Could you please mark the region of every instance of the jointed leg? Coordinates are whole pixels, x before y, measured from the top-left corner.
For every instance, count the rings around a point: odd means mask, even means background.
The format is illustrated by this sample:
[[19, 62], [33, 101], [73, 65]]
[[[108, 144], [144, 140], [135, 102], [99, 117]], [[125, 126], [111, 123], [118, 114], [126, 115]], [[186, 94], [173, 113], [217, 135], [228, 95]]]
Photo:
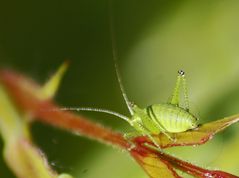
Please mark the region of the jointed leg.
[[186, 83], [185, 75], [184, 71], [180, 70], [178, 71], [178, 75], [175, 88], [174, 89], [173, 93], [169, 101], [169, 103], [175, 105], [179, 106], [180, 90], [181, 86], [183, 91], [184, 97], [184, 102], [186, 111], [187, 110], [189, 110], [189, 106], [188, 93]]
[[180, 87], [182, 79], [182, 75], [179, 74], [177, 78], [176, 85], [173, 92], [171, 97], [170, 98], [169, 103], [175, 105], [177, 105], [178, 107], [179, 103], [179, 95]]
[[156, 125], [157, 123], [157, 125], [160, 129], [163, 134], [168, 137], [168, 139], [174, 142], [175, 142], [175, 139], [170, 136], [165, 130], [161, 124], [157, 122]]
[[133, 149], [135, 146], [133, 142], [132, 143], [131, 139], [139, 136], [147, 136], [157, 147], [161, 150], [160, 146], [158, 144], [148, 131], [146, 130], [145, 129], [142, 125], [141, 128], [142, 126], [142, 130], [141, 132], [143, 133], [136, 132], [132, 132], [124, 134], [124, 137], [126, 140], [130, 140], [129, 141], [132, 145], [132, 146], [129, 150]]
[[147, 143], [144, 143], [144, 146], [153, 150], [160, 152], [162, 152], [161, 149], [158, 148], [154, 146]]
[[142, 133], [136, 132], [137, 131], [134, 132], [126, 133], [122, 136], [131, 144], [130, 148], [128, 148], [128, 151], [131, 151], [134, 147], [135, 149], [135, 145], [131, 140], [131, 139], [139, 136], [142, 136]]
[[184, 76], [182, 79], [183, 84], [184, 98], [185, 109], [188, 111], [189, 111], [189, 102], [188, 95], [188, 91], [186, 83], [186, 80]]
[[148, 107], [147, 110], [148, 115], [151, 117], [151, 121], [152, 121], [154, 126], [155, 124], [160, 131], [161, 132], [166, 136], [168, 137], [168, 139], [174, 142], [175, 140], [167, 133], [165, 128], [158, 120], [152, 108], [153, 107]]
[[149, 130], [142, 125], [143, 124], [139, 122], [135, 122], [135, 126], [136, 126], [139, 133], [141, 133], [142, 136], [146, 136], [153, 142], [155, 146], [159, 148], [161, 151], [161, 147], [160, 146], [152, 136]]
[[124, 134], [124, 138], [128, 140], [129, 139], [140, 136], [142, 136], [142, 133], [140, 133], [136, 131], [135, 132], [131, 132], [127, 133]]

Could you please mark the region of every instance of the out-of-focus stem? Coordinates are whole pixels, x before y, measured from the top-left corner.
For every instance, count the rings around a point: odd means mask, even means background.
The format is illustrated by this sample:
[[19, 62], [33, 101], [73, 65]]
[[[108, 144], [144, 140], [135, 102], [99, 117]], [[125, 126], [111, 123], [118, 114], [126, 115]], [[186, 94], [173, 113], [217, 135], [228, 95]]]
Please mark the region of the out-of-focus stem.
[[[123, 138], [122, 134], [114, 132], [110, 129], [104, 127], [98, 124], [94, 123], [87, 119], [81, 116], [73, 114], [73, 113], [61, 110], [49, 100], [41, 100], [34, 96], [34, 94], [29, 90], [33, 91], [29, 87], [25, 87], [20, 83], [25, 83], [26, 79], [21, 76], [9, 71], [0, 71], [0, 78], [7, 88], [12, 97], [16, 103], [18, 107], [27, 112], [29, 112], [35, 116], [37, 116], [33, 118], [41, 121], [60, 128], [65, 129], [72, 132], [90, 137], [99, 141], [106, 142], [111, 144], [120, 146], [122, 148], [126, 148], [126, 149], [130, 146], [128, 142]], [[36, 84], [33, 85], [36, 86]]]

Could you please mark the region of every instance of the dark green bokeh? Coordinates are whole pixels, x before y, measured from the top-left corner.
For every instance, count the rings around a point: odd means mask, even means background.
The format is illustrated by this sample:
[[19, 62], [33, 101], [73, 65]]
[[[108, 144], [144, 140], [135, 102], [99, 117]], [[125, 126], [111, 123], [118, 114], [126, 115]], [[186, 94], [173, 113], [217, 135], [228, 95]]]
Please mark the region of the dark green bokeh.
[[[239, 112], [238, 108], [239, 88], [238, 82], [239, 68], [239, 30], [238, 13], [239, 2], [235, 0], [223, 1], [175, 1], [155, 0], [151, 1], [139, 0], [128, 1], [124, 0], [113, 1], [114, 24], [119, 58], [120, 69], [129, 98], [143, 107], [149, 104], [166, 101], [170, 94], [174, 84], [177, 69], [182, 68], [187, 72], [190, 97], [193, 108], [201, 117], [201, 123], [213, 120]], [[106, 108], [127, 114], [127, 109], [123, 101], [116, 78], [113, 64], [109, 30], [109, 8], [108, 1], [85, 0], [71, 1], [26, 1], [5, 1], [0, 3], [0, 66], [5, 67], [10, 67], [22, 72], [42, 83], [66, 59], [70, 60], [71, 64], [56, 98], [57, 102], [64, 106], [89, 106]], [[67, 133], [58, 129], [35, 123], [32, 128], [35, 141], [46, 154], [54, 168], [59, 171], [72, 173], [75, 177], [88, 178], [102, 177], [107, 178], [146, 177], [144, 173], [125, 153], [93, 141]], [[229, 153], [215, 150], [230, 150], [230, 146], [238, 139], [238, 126], [233, 126], [224, 134], [220, 134], [215, 141], [199, 148], [175, 149], [174, 153], [189, 160], [198, 160], [198, 164], [227, 170], [235, 174], [239, 174], [235, 164], [239, 159], [236, 144], [234, 152]], [[131, 129], [127, 124], [117, 118], [102, 114], [94, 113], [83, 113], [94, 120], [112, 128], [124, 132]], [[0, 165], [1, 176], [8, 178], [14, 178], [1, 159]], [[205, 159], [205, 155], [213, 154], [211, 158]], [[226, 165], [220, 164], [225, 160], [230, 163]], [[232, 154], [236, 154], [232, 159], [228, 161]], [[222, 159], [219, 155], [225, 155]]]

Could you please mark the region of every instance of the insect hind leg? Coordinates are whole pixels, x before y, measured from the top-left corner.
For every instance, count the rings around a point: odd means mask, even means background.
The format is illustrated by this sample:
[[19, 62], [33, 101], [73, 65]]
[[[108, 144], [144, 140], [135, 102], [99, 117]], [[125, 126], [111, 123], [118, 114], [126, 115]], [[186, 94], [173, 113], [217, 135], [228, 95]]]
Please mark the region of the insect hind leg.
[[189, 111], [189, 104], [188, 93], [187, 86], [186, 82], [185, 73], [183, 70], [179, 70], [178, 73], [178, 75], [175, 88], [174, 89], [173, 93], [168, 102], [169, 103], [174, 105], [179, 106], [180, 102], [179, 104], [180, 93], [180, 89], [183, 90], [184, 99], [184, 103], [185, 107], [184, 105], [185, 110]]
[[165, 128], [158, 120], [152, 108], [152, 106], [147, 108], [147, 112], [149, 116], [157, 127], [159, 131], [163, 133], [168, 139], [174, 142], [175, 142], [175, 138], [173, 138], [167, 133]]
[[165, 130], [161, 124], [157, 122], [158, 123], [156, 123], [158, 127], [159, 127], [161, 132], [170, 140], [173, 142], [176, 142], [176, 138], [175, 137], [171, 137]]

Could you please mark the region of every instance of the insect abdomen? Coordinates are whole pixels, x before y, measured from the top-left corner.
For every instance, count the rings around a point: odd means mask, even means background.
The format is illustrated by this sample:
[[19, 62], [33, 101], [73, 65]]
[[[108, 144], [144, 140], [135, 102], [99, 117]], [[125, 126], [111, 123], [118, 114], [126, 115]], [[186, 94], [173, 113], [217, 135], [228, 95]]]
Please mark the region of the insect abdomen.
[[179, 107], [171, 104], [155, 104], [157, 105], [152, 105], [146, 108], [147, 114], [152, 120], [155, 124], [160, 125], [166, 132], [170, 132], [174, 133], [186, 131], [186, 130], [191, 129], [196, 127], [195, 125], [196, 119], [194, 116], [182, 108]]

